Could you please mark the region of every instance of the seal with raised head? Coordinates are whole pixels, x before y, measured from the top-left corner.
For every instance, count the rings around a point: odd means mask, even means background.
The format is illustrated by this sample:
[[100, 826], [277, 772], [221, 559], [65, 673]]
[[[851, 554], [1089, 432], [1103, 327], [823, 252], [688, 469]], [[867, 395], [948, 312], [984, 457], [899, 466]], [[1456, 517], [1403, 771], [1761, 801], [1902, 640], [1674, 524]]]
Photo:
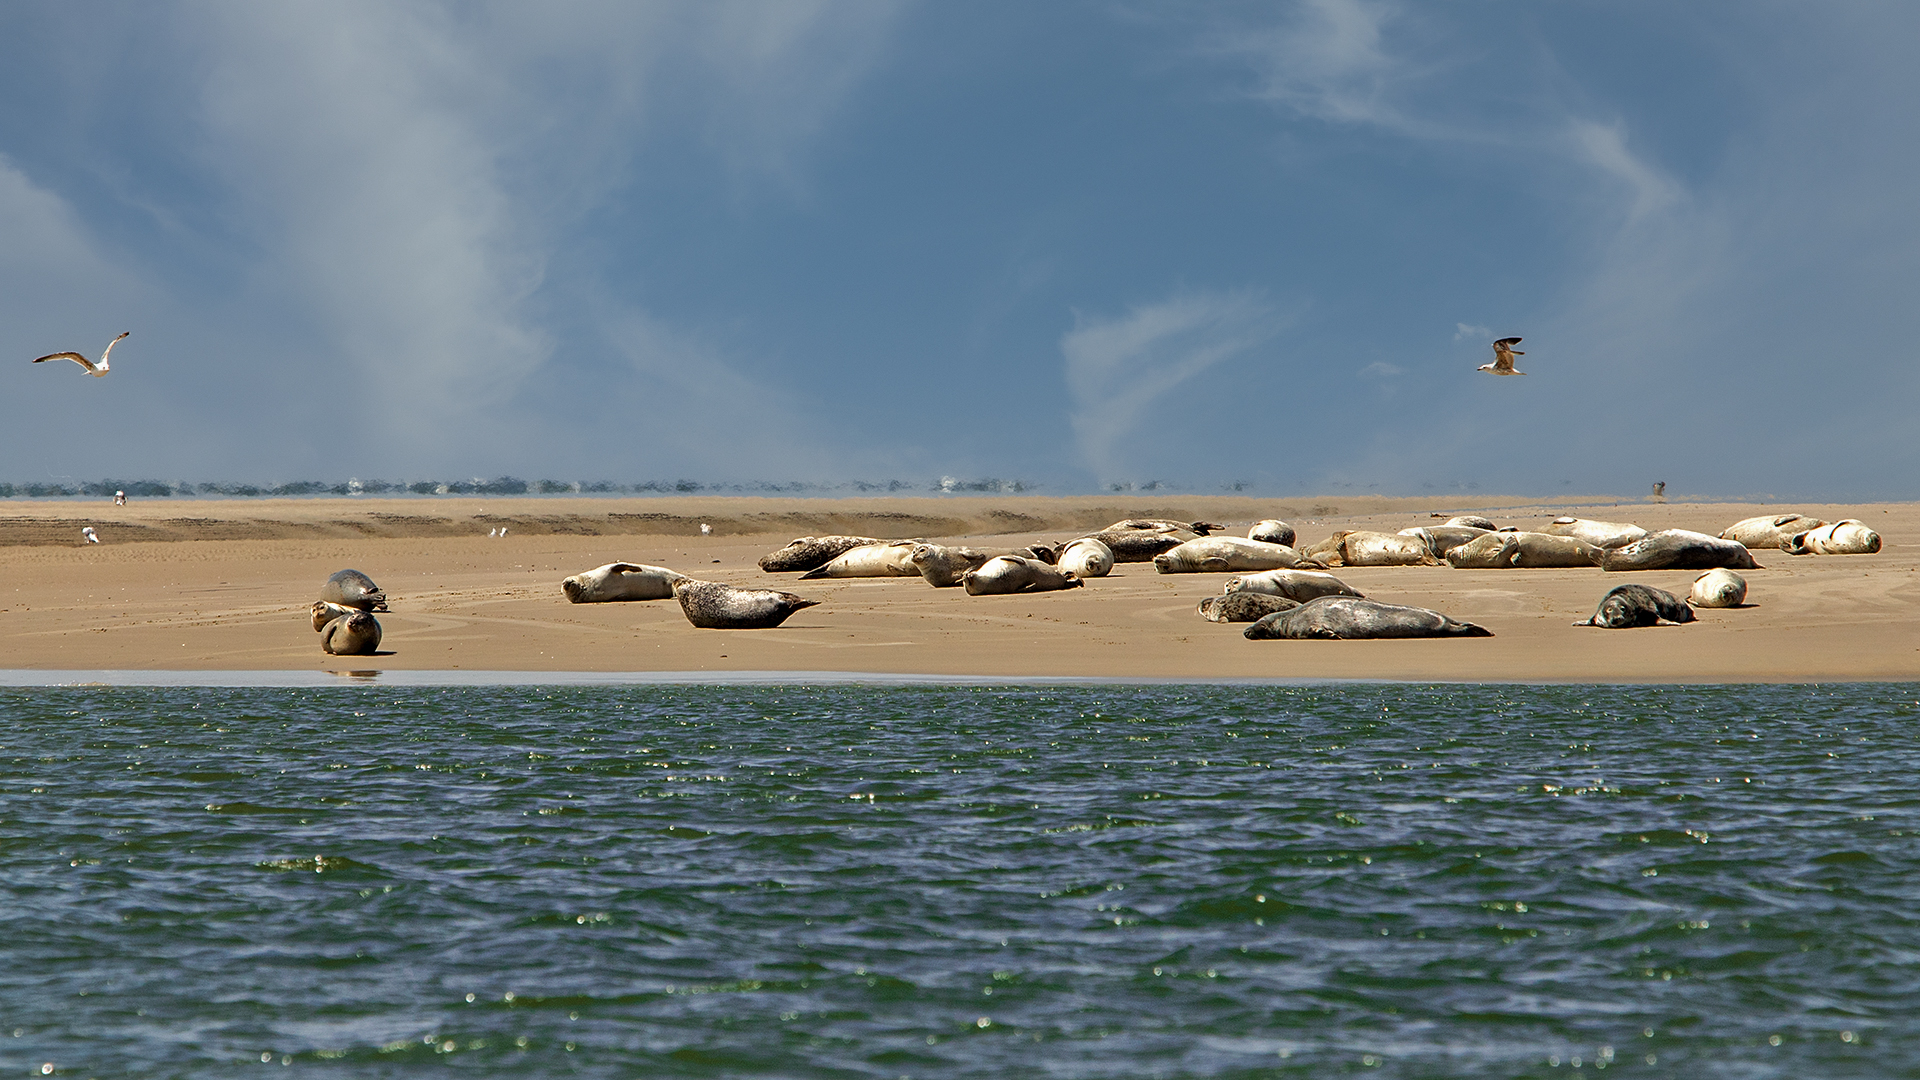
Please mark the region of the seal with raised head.
[[1436, 560], [1444, 560], [1448, 552], [1477, 538], [1489, 534], [1490, 530], [1475, 527], [1442, 525], [1436, 526], [1414, 527], [1400, 530], [1399, 535], [1418, 538]]
[[1825, 520], [1796, 514], [1751, 517], [1735, 523], [1720, 534], [1721, 538], [1738, 541], [1751, 549], [1779, 549], [1785, 541], [1797, 534], [1815, 529], [1828, 524]]
[[1083, 586], [1083, 582], [1075, 575], [1035, 559], [1012, 556], [996, 556], [963, 576], [963, 586], [968, 595], [1001, 595], [1058, 590]]
[[334, 655], [373, 655], [378, 648], [382, 637], [382, 628], [371, 613], [356, 608], [327, 622], [321, 629], [321, 646], [326, 653]]
[[1297, 538], [1296, 529], [1287, 522], [1277, 519], [1266, 519], [1252, 523], [1247, 534], [1250, 539], [1293, 547]]
[[828, 562], [801, 575], [801, 579], [886, 577], [902, 577], [919, 576], [922, 571], [912, 562], [912, 555], [921, 542], [908, 540], [904, 541], [883, 541], [851, 548]]
[[615, 562], [565, 578], [560, 585], [570, 603], [588, 603], [669, 599], [673, 596], [672, 583], [685, 575], [664, 567]]
[[1639, 584], [1627, 584], [1613, 588], [1603, 597], [1593, 617], [1573, 625], [1588, 625], [1606, 628], [1627, 628], [1651, 626], [1663, 620], [1675, 623], [1695, 622], [1696, 615], [1688, 604], [1666, 591]]
[[1300, 603], [1305, 603], [1323, 596], [1337, 595], [1364, 597], [1363, 593], [1331, 574], [1320, 571], [1299, 569], [1276, 569], [1229, 578], [1223, 587], [1226, 593], [1255, 592], [1284, 597]]
[[346, 569], [335, 573], [328, 578], [319, 595], [321, 600], [364, 611], [388, 612], [386, 596], [368, 576], [356, 570]]
[[1104, 577], [1109, 575], [1115, 563], [1113, 552], [1105, 543], [1092, 537], [1082, 537], [1066, 544], [1059, 552], [1054, 564], [1060, 569], [1072, 573], [1079, 578]]
[[1188, 541], [1155, 557], [1152, 561], [1157, 572], [1165, 574], [1178, 573], [1219, 573], [1287, 568], [1320, 567], [1322, 563], [1308, 558], [1292, 547], [1232, 536], [1209, 536]]
[[761, 557], [757, 563], [764, 572], [808, 571], [822, 566], [849, 550], [864, 545], [887, 543], [881, 539], [859, 536], [831, 535], [827, 536], [806, 536], [797, 538], [784, 547]]
[[1879, 534], [1856, 519], [1846, 519], [1829, 525], [1825, 525], [1795, 534], [1780, 544], [1781, 549], [1791, 554], [1866, 554], [1879, 552], [1882, 543]]
[[777, 627], [795, 612], [821, 603], [779, 590], [742, 589], [723, 584], [682, 577], [673, 583], [673, 592], [690, 623], [696, 627], [716, 629], [757, 629]]
[[1625, 571], [1667, 569], [1688, 569], [1701, 570], [1722, 567], [1733, 569], [1759, 569], [1748, 550], [1742, 543], [1687, 530], [1670, 529], [1656, 532], [1631, 543], [1604, 551], [1599, 565], [1606, 571]]
[[317, 632], [322, 631], [327, 624], [337, 618], [361, 610], [325, 601], [315, 601], [310, 609], [312, 627]]
[[966, 547], [953, 547], [931, 544], [917, 544], [909, 556], [909, 561], [929, 584], [936, 588], [955, 587], [960, 585], [966, 572], [979, 566], [992, 556]]
[[1696, 608], [1728, 608], [1741, 606], [1745, 600], [1747, 585], [1745, 579], [1733, 571], [1723, 568], [1708, 570], [1697, 578], [1690, 591], [1689, 603]]
[[1591, 520], [1563, 515], [1537, 531], [1550, 535], [1571, 536], [1597, 547], [1614, 548], [1642, 539], [1649, 535], [1648, 530], [1633, 524]]
[[1528, 532], [1496, 532], [1484, 534], [1447, 552], [1445, 562], [1457, 569], [1556, 568], [1595, 566], [1604, 551], [1575, 537]]
[[1238, 591], [1204, 598], [1198, 604], [1197, 611], [1204, 618], [1215, 623], [1242, 623], [1253, 622], [1267, 615], [1292, 609], [1299, 606], [1299, 602], [1282, 596], [1262, 592]]
[[1388, 604], [1363, 598], [1332, 596], [1317, 599], [1290, 610], [1265, 616], [1250, 625], [1244, 636], [1252, 640], [1275, 639], [1375, 639], [1443, 637], [1490, 637], [1492, 632], [1476, 624], [1459, 621], [1429, 609]]

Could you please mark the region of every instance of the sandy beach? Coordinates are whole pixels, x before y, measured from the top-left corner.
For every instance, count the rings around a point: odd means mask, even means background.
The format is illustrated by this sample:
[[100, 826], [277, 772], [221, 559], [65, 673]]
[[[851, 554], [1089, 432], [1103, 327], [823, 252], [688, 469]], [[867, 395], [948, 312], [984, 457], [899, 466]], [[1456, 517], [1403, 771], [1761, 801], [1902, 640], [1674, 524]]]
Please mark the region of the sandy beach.
[[[779, 671], [1190, 679], [1301, 678], [1479, 681], [1751, 682], [1920, 679], [1920, 550], [1902, 541], [1920, 530], [1920, 504], [1794, 505], [1338, 497], [1287, 499], [1171, 497], [951, 498], [352, 499], [10, 503], [0, 511], [0, 668], [148, 670]], [[1616, 632], [1576, 626], [1611, 586], [1634, 580], [1685, 595], [1696, 571], [1605, 573], [1597, 569], [1475, 571], [1435, 568], [1344, 568], [1335, 572], [1376, 599], [1431, 608], [1491, 628], [1493, 639], [1336, 642], [1248, 642], [1241, 626], [1206, 622], [1194, 612], [1199, 599], [1220, 591], [1225, 574], [1158, 575], [1149, 564], [1125, 564], [1078, 590], [1026, 596], [972, 597], [913, 578], [809, 581], [759, 571], [756, 559], [801, 534], [848, 533], [1000, 546], [1064, 539], [1128, 515], [1212, 520], [1241, 535], [1250, 521], [1276, 516], [1296, 524], [1303, 546], [1342, 528], [1396, 530], [1469, 510], [1524, 529], [1563, 514], [1717, 533], [1741, 517], [1788, 511], [1866, 521], [1886, 538], [1875, 556], [1800, 556], [1758, 551], [1745, 609], [1703, 610], [1697, 623]], [[570, 605], [558, 586], [564, 576], [612, 561], [648, 562], [734, 585], [784, 588], [823, 602], [772, 631], [710, 631], [691, 628], [674, 601]], [[346, 658], [324, 655], [306, 613], [326, 575], [347, 566], [369, 573], [391, 596], [381, 656]], [[81, 527], [95, 527], [103, 542], [83, 542]]]

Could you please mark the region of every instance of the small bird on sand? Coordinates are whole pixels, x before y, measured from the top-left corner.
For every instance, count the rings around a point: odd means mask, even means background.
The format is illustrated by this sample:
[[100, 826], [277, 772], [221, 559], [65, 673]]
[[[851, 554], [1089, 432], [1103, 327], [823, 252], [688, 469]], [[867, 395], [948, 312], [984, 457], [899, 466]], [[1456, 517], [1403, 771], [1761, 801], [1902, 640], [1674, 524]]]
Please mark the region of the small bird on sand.
[[701, 523], [699, 527], [701, 535], [705, 536], [712, 535], [713, 530], [710, 524], [705, 523]]
[[103, 377], [109, 373], [109, 358], [111, 350], [119, 341], [130, 335], [130, 332], [123, 332], [110, 342], [104, 351], [101, 359], [97, 365], [78, 352], [59, 352], [39, 357], [31, 362], [36, 363], [61, 359], [70, 359], [81, 365], [88, 373], [96, 377]]
[[97, 544], [101, 542], [93, 527], [89, 526], [82, 528], [82, 535], [88, 543]]
[[1527, 373], [1515, 371], [1514, 366], [1514, 356], [1526, 354], [1522, 351], [1516, 350], [1511, 347], [1522, 341], [1520, 337], [1501, 338], [1492, 344], [1497, 358], [1493, 363], [1480, 366], [1477, 370], [1490, 372], [1499, 375], [1524, 375]]

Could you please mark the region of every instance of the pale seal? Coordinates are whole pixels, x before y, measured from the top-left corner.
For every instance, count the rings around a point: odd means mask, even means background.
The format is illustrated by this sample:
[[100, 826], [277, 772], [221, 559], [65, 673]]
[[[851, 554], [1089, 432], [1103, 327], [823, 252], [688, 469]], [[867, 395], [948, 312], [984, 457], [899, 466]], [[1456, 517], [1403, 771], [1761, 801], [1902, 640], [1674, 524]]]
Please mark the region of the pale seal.
[[1589, 567], [1597, 565], [1604, 551], [1575, 537], [1527, 532], [1497, 532], [1484, 534], [1447, 552], [1445, 562], [1457, 569], [1480, 569]]
[[783, 548], [760, 557], [758, 564], [763, 571], [770, 572], [808, 571], [823, 565], [847, 551], [858, 546], [888, 542], [877, 538], [857, 536], [832, 535], [819, 537], [809, 536], [797, 538]]
[[1210, 536], [1188, 541], [1155, 557], [1152, 561], [1157, 572], [1165, 574], [1202, 572], [1219, 573], [1287, 568], [1320, 567], [1322, 563], [1308, 558], [1292, 547], [1230, 536]]
[[1435, 559], [1444, 560], [1448, 552], [1482, 536], [1489, 535], [1491, 530], [1468, 526], [1455, 526], [1442, 525], [1401, 529], [1399, 535], [1418, 538]]
[[1276, 569], [1229, 578], [1223, 587], [1226, 593], [1255, 592], [1284, 597], [1300, 603], [1305, 603], [1323, 596], [1338, 595], [1362, 597], [1363, 593], [1331, 574], [1319, 571], [1296, 569]]
[[968, 595], [1001, 595], [1030, 592], [1052, 591], [1083, 586], [1083, 582], [1077, 576], [1035, 559], [1012, 556], [995, 556], [978, 568], [967, 572], [963, 579], [963, 586]]
[[321, 646], [326, 653], [334, 655], [373, 655], [378, 648], [382, 637], [382, 628], [372, 614], [360, 609], [350, 609], [349, 613], [335, 617], [321, 629]]
[[1084, 537], [1072, 541], [1059, 551], [1055, 564], [1059, 569], [1069, 572], [1082, 579], [1108, 576], [1116, 562], [1113, 553], [1101, 540], [1090, 537]]
[[1316, 599], [1291, 610], [1268, 615], [1253, 623], [1244, 633], [1248, 639], [1369, 639], [1447, 637], [1490, 637], [1492, 632], [1476, 624], [1462, 622], [1428, 609], [1387, 604], [1367, 599], [1333, 596]]
[[1606, 628], [1627, 628], [1651, 626], [1663, 620], [1675, 623], [1693, 622], [1696, 617], [1691, 607], [1671, 593], [1639, 584], [1626, 584], [1614, 588], [1604, 596], [1593, 617], [1573, 625], [1588, 625]]
[[386, 596], [368, 576], [356, 570], [345, 569], [330, 576], [320, 592], [321, 600], [365, 611], [388, 612]]
[[1796, 534], [1781, 543], [1781, 549], [1791, 554], [1870, 554], [1880, 551], [1882, 541], [1878, 533], [1854, 518], [1841, 521]]
[[1599, 565], [1606, 571], [1623, 571], [1669, 569], [1690, 569], [1701, 570], [1722, 567], [1733, 569], [1759, 569], [1748, 550], [1742, 543], [1686, 530], [1662, 530], [1637, 541], [1604, 551]]
[[919, 576], [921, 571], [912, 561], [912, 555], [920, 542], [908, 541], [885, 541], [857, 546], [846, 551], [824, 564], [801, 575], [801, 579], [886, 577], [902, 577]]
[[667, 568], [648, 565], [616, 562], [565, 578], [560, 585], [569, 602], [577, 604], [602, 602], [655, 600], [673, 598], [673, 581], [685, 576]]
[[1693, 584], [1688, 602], [1696, 608], [1729, 608], [1743, 606], [1748, 584], [1739, 574], [1724, 568], [1717, 568], [1700, 575]]
[[682, 577], [673, 583], [673, 591], [690, 623], [696, 627], [716, 629], [757, 629], [777, 627], [795, 612], [821, 603], [783, 591], [737, 588], [723, 584]]
[[992, 556], [970, 548], [918, 543], [909, 555], [909, 561], [929, 584], [936, 588], [955, 587], [960, 585], [966, 572], [979, 566]]
[[1299, 606], [1299, 602], [1282, 596], [1259, 592], [1239, 591], [1203, 598], [1197, 606], [1198, 613], [1207, 620], [1219, 623], [1242, 623], [1253, 622], [1267, 615], [1292, 609]]
[[1442, 561], [1432, 553], [1426, 541], [1421, 537], [1361, 530], [1346, 533], [1339, 543], [1336, 559], [1327, 559], [1329, 563], [1352, 567], [1403, 566], [1417, 566], [1440, 565]]
[[1266, 519], [1254, 523], [1249, 529], [1247, 535], [1251, 539], [1293, 547], [1297, 538], [1296, 531], [1292, 525], [1284, 521], [1276, 519]]
[[1536, 531], [1551, 535], [1571, 536], [1600, 548], [1615, 548], [1644, 538], [1649, 535], [1648, 530], [1634, 524], [1600, 521], [1562, 516]]
[[1778, 549], [1796, 534], [1806, 532], [1828, 524], [1825, 520], [1794, 514], [1745, 518], [1731, 526], [1720, 534], [1721, 538], [1738, 541], [1751, 549]]
[[310, 610], [312, 627], [317, 632], [322, 631], [328, 623], [341, 616], [347, 615], [360, 610], [325, 601], [314, 601]]

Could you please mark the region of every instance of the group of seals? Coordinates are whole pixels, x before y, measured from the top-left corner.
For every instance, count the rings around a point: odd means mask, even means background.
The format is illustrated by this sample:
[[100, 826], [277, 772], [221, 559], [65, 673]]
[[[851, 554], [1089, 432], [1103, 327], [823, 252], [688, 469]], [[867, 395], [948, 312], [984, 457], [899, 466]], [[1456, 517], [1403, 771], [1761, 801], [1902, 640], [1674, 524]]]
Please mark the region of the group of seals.
[[374, 655], [381, 641], [382, 628], [371, 612], [385, 612], [389, 610], [385, 594], [366, 574], [346, 568], [330, 576], [320, 591], [320, 598], [311, 605], [310, 614], [313, 628], [320, 633], [323, 651], [332, 655]]

